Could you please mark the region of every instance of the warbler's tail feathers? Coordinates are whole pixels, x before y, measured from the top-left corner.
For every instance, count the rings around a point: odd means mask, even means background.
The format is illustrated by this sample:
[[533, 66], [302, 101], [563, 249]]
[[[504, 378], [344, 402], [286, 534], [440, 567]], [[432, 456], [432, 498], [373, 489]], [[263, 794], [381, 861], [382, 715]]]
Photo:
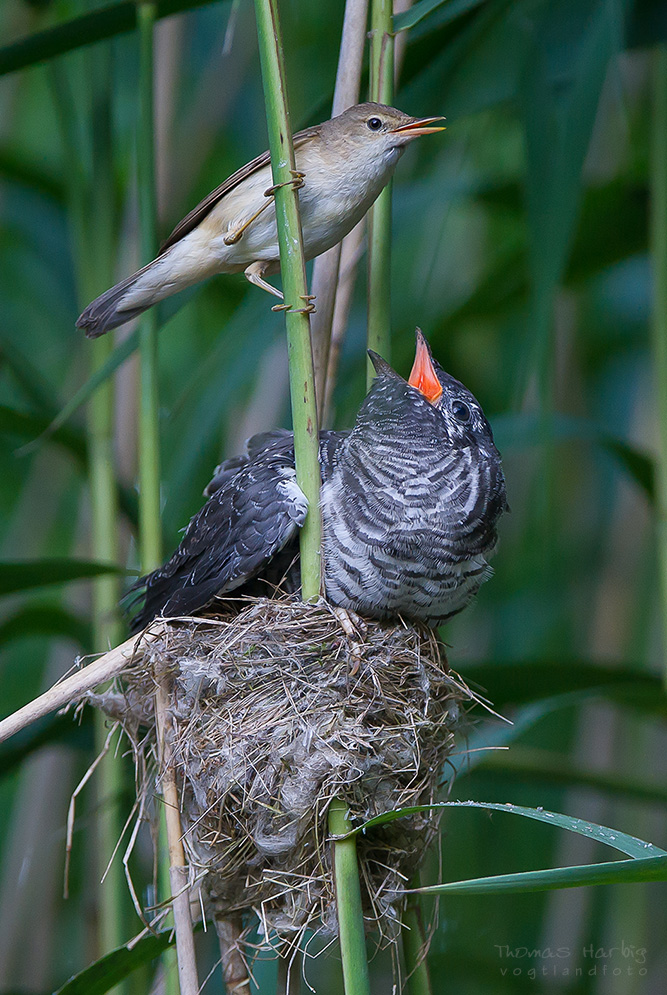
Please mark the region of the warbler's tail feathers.
[[151, 263], [117, 284], [94, 300], [82, 313], [77, 320], [76, 326], [85, 330], [86, 337], [96, 338], [125, 323], [144, 312], [156, 301], [153, 295], [146, 295], [146, 301], [137, 301], [137, 294], [131, 294], [126, 307], [123, 302], [128, 296], [128, 292], [136, 285], [152, 264]]

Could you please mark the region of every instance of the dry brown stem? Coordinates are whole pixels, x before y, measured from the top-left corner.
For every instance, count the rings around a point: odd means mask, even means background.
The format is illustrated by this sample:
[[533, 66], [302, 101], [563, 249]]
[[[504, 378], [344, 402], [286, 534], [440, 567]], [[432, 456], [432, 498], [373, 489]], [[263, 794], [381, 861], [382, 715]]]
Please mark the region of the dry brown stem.
[[221, 962], [227, 995], [247, 995], [250, 990], [250, 981], [247, 966], [241, 950], [240, 943], [243, 930], [240, 918], [216, 918], [215, 924], [220, 946]]
[[98, 685], [107, 681], [118, 674], [131, 660], [140, 643], [144, 639], [148, 641], [162, 634], [164, 627], [162, 621], [152, 625], [148, 630], [132, 637], [103, 655], [94, 662], [59, 682], [47, 691], [0, 722], [0, 743], [44, 716], [78, 699]]
[[168, 678], [162, 675], [155, 693], [155, 710], [158, 743], [162, 776], [161, 781], [169, 855], [169, 873], [176, 940], [180, 995], [198, 995], [199, 989], [190, 906], [188, 873], [182, 839], [179, 798], [174, 765], [173, 746], [173, 729], [169, 706]]
[[[318, 413], [321, 419], [324, 407], [328, 359], [341, 255], [341, 244], [339, 243], [314, 261], [311, 291], [317, 299], [316, 311], [311, 320]], [[367, 22], [368, 0], [347, 0], [346, 5], [332, 110], [332, 116], [337, 116], [350, 106], [358, 102]]]

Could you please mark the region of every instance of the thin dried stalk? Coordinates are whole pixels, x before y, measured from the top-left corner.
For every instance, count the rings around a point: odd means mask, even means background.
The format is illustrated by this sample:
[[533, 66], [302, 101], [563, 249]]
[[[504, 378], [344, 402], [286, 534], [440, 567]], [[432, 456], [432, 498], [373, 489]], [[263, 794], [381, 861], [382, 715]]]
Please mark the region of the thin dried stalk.
[[[313, 269], [312, 292], [317, 301], [317, 309], [311, 321], [318, 412], [321, 419], [324, 410], [328, 363], [334, 312], [341, 257], [342, 242], [315, 259]], [[368, 0], [347, 0], [346, 5], [332, 111], [332, 117], [339, 115], [348, 107], [358, 102], [359, 97], [368, 10]]]
[[[386, 359], [390, 360], [391, 314], [391, 182], [380, 193], [368, 214], [369, 245], [368, 250], [368, 298], [367, 345]], [[394, 44], [392, 30], [392, 0], [373, 0], [371, 10], [370, 96], [372, 100], [387, 104], [393, 103], [394, 79]], [[369, 359], [367, 367], [367, 379], [369, 387], [376, 373]]]
[[225, 919], [216, 918], [216, 927], [220, 949], [222, 970], [226, 988], [227, 995], [246, 995], [250, 990], [250, 982], [247, 966], [241, 951], [239, 942], [243, 932], [240, 919], [233, 918]]
[[77, 700], [98, 685], [107, 681], [118, 674], [130, 661], [142, 639], [150, 640], [162, 634], [165, 626], [159, 622], [146, 632], [134, 636], [106, 653], [93, 663], [60, 682], [0, 722], [0, 743], [39, 719]]
[[169, 875], [171, 890], [171, 901], [174, 919], [179, 982], [181, 995], [198, 995], [199, 989], [190, 906], [187, 868], [182, 839], [179, 798], [173, 759], [171, 721], [168, 708], [168, 692], [162, 680], [156, 692], [156, 717], [158, 742], [161, 753], [161, 782], [169, 855]]

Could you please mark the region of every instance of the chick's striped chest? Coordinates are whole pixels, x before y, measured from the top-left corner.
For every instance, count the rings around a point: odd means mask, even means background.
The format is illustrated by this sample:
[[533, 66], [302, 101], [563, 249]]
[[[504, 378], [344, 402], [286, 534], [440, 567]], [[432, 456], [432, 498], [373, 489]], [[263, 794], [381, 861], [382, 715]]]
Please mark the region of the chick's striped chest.
[[381, 617], [397, 613], [435, 625], [462, 609], [490, 573], [485, 556], [495, 546], [495, 530], [491, 526], [483, 542], [470, 544], [470, 536], [477, 526], [466, 517], [466, 510], [476, 503], [476, 495], [485, 477], [477, 472], [470, 453], [440, 454], [424, 440], [413, 438], [398, 450], [394, 439], [373, 441], [371, 450], [351, 444], [343, 453], [322, 491], [323, 541], [327, 595], [336, 604]]

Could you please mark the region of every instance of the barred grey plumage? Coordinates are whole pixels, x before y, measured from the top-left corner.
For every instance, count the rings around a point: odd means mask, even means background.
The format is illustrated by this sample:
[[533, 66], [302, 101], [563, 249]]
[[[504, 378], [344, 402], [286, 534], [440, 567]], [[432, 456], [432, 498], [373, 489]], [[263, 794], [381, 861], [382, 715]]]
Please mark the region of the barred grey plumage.
[[[423, 336], [418, 332], [417, 358], [408, 382], [377, 356], [372, 356], [378, 374], [361, 408], [352, 432], [321, 432], [323, 547], [326, 594], [332, 603], [376, 618], [400, 615], [436, 626], [464, 608], [490, 573], [487, 559], [497, 543], [497, 521], [507, 506], [502, 466], [487, 419], [473, 395], [433, 361]], [[278, 431], [252, 437], [246, 455], [223, 462], [207, 489], [210, 500], [192, 520], [181, 543], [169, 562], [136, 585], [145, 592], [142, 606], [131, 623], [135, 632], [161, 613], [166, 616], [192, 613], [205, 606], [215, 595], [238, 591], [256, 576], [276, 583], [298, 554], [298, 530], [306, 516], [306, 501], [296, 482], [292, 433]]]

